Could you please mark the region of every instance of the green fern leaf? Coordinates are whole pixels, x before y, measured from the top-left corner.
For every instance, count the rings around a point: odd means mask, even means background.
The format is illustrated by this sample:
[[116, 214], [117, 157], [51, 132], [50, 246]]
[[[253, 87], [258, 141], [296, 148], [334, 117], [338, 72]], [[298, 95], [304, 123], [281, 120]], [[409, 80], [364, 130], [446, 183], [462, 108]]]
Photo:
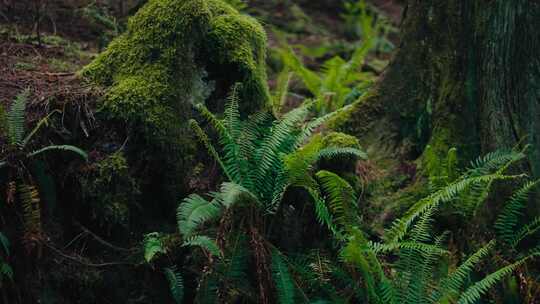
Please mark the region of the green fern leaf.
[[278, 295], [278, 302], [281, 304], [291, 304], [295, 303], [294, 298], [295, 291], [294, 290], [294, 284], [288, 268], [280, 253], [275, 250], [272, 253], [272, 273], [273, 277], [276, 287]]
[[88, 156], [86, 152], [85, 152], [79, 148], [71, 145], [51, 145], [53, 146], [48, 146], [35, 151], [28, 154], [28, 157], [31, 157], [36, 156], [44, 152], [51, 151], [67, 151], [75, 153], [80, 156], [85, 160], [87, 160]]
[[504, 267], [488, 275], [481, 280], [477, 282], [470, 287], [462, 293], [457, 302], [457, 304], [474, 304], [481, 299], [483, 294], [485, 294], [488, 290], [492, 288], [498, 283], [505, 277], [509, 275], [522, 265], [532, 258], [540, 254], [533, 254], [518, 261], [514, 263]]
[[27, 100], [30, 95], [30, 90], [25, 90], [18, 94], [13, 102], [7, 115], [8, 132], [10, 143], [14, 145], [22, 143], [24, 137], [25, 131], [25, 116], [26, 106]]
[[151, 263], [156, 255], [161, 254], [165, 254], [167, 251], [163, 246], [161, 239], [162, 235], [159, 233], [155, 232], [153, 233], [149, 233], [144, 236], [143, 243], [144, 257], [147, 263]]
[[210, 202], [196, 194], [192, 194], [183, 201], [178, 208], [177, 215], [178, 226], [181, 233], [186, 239], [192, 237], [196, 229], [201, 225], [219, 216], [221, 211], [221, 205], [215, 201]]
[[218, 257], [222, 256], [221, 250], [219, 248], [215, 241], [206, 236], [198, 235], [199, 236], [195, 236], [191, 237], [184, 241], [183, 246], [192, 246], [200, 247], [213, 255]]
[[183, 301], [184, 293], [184, 289], [183, 278], [180, 272], [174, 267], [164, 268], [164, 273], [166, 278], [169, 283], [169, 287], [171, 295], [174, 300], [176, 304], [181, 304]]
[[[516, 233], [516, 227], [529, 199], [529, 195], [540, 183], [540, 179], [535, 181], [529, 181], [518, 190], [512, 196], [497, 219], [494, 226], [501, 240], [502, 240], [508, 244], [517, 245]], [[520, 232], [517, 235], [520, 236]]]

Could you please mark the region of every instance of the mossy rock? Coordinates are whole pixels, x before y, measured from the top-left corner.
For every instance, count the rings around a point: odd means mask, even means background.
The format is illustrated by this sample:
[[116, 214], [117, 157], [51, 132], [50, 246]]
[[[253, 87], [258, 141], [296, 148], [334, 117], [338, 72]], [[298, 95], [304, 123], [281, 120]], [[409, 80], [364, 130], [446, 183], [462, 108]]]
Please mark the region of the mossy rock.
[[189, 115], [192, 103], [203, 102], [210, 96], [210, 102], [220, 102], [235, 82], [242, 82], [241, 99], [241, 109], [246, 115], [264, 107], [269, 101], [265, 67], [266, 45], [266, 35], [260, 24], [254, 19], [238, 12], [228, 4], [219, 0], [152, 0], [142, 7], [136, 15], [129, 19], [126, 32], [115, 39], [106, 50], [80, 72], [83, 78], [106, 88], [103, 112], [115, 119], [119, 119], [141, 128], [145, 135], [152, 140], [168, 144], [171, 136], [178, 135], [178, 130]]

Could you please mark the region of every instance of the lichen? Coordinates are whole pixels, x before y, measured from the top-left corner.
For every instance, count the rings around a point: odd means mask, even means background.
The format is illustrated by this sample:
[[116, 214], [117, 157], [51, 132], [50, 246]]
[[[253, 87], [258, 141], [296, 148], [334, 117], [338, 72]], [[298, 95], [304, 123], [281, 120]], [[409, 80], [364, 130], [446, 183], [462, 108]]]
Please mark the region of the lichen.
[[135, 16], [129, 19], [127, 31], [115, 39], [106, 50], [80, 72], [83, 78], [93, 83], [107, 87], [102, 112], [114, 119], [119, 119], [141, 128], [142, 132], [153, 141], [169, 144], [171, 137], [179, 134], [178, 129], [183, 127], [182, 122], [187, 120], [193, 95], [205, 97], [209, 95], [196, 92], [202, 89], [196, 83], [196, 75], [202, 75], [204, 70], [218, 71], [222, 69], [229, 70], [231, 74], [214, 81], [224, 82], [227, 86], [237, 82], [245, 83], [240, 94], [243, 112], [251, 113], [266, 105], [269, 99], [265, 69], [266, 35], [260, 24], [250, 17], [239, 13], [227, 4], [219, 0], [193, 0], [185, 1], [163, 0], [151, 0]]

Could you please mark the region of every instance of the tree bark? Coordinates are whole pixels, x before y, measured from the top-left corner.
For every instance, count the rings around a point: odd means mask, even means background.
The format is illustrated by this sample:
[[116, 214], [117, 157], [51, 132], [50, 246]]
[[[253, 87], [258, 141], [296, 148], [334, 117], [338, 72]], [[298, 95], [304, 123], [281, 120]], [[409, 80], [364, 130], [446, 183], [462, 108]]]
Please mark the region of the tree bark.
[[345, 119], [332, 121], [333, 127], [353, 133], [364, 140], [375, 150], [382, 150], [379, 141], [384, 140], [386, 156], [398, 154], [405, 159], [413, 160], [419, 157], [428, 143], [438, 153], [446, 153], [450, 147], [457, 146], [463, 161], [467, 161], [481, 154], [497, 149], [529, 145], [529, 168], [537, 178], [540, 173], [540, 62], [540, 2], [531, 0], [499, 0], [481, 1], [459, 0], [409, 0], [404, 13], [402, 24], [401, 44], [393, 60], [372, 94], [355, 104]]

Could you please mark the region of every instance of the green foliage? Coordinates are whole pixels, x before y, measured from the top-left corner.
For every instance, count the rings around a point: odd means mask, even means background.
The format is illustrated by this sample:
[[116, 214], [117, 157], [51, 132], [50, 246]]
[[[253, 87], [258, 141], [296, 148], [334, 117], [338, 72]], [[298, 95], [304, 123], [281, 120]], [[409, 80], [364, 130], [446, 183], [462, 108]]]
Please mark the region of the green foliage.
[[153, 232], [155, 233], [150, 233], [145, 235], [143, 241], [143, 249], [145, 261], [148, 263], [151, 263], [156, 255], [168, 253], [162, 242], [162, 235], [159, 233]]
[[372, 40], [368, 39], [362, 43], [362, 45], [355, 50], [348, 61], [345, 60], [338, 56], [328, 60], [323, 64], [320, 72], [316, 72], [305, 66], [290, 46], [286, 46], [279, 50], [279, 52], [285, 65], [300, 79], [313, 96], [315, 101], [314, 112], [319, 116], [327, 114], [339, 109], [352, 102], [362, 95], [365, 90], [372, 84], [373, 76], [369, 73], [359, 71], [364, 63], [365, 58], [367, 54], [372, 47]]
[[524, 154], [511, 151], [504, 152], [495, 152], [478, 159], [458, 178], [444, 186], [417, 202], [406, 212], [402, 218], [393, 223], [392, 227], [388, 230], [385, 236], [387, 240], [396, 242], [402, 239], [413, 222], [424, 213], [434, 211], [441, 205], [447, 203], [451, 203], [465, 210], [464, 213], [468, 214], [477, 209], [480, 204], [485, 200], [494, 181], [509, 180], [518, 178], [524, 175], [507, 175], [503, 173], [511, 164], [523, 158]]
[[294, 284], [289, 271], [289, 270], [285, 262], [278, 251], [274, 250], [272, 253], [272, 273], [276, 288], [278, 297], [278, 302], [281, 304], [291, 304], [296, 302], [294, 300], [295, 296]]
[[1, 232], [0, 233], [0, 248], [2, 248], [2, 251], [0, 251], [0, 287], [2, 287], [3, 283], [3, 281], [7, 279], [9, 280], [13, 280], [13, 270], [6, 260], [10, 255], [10, 243], [7, 237]]
[[176, 304], [180, 304], [183, 303], [184, 293], [184, 286], [182, 274], [174, 267], [164, 268], [164, 273], [166, 278], [169, 283], [169, 286], [172, 298], [173, 298]]
[[[207, 298], [209, 294], [220, 290], [231, 297], [236, 291], [249, 298], [252, 293], [237, 283], [244, 282], [244, 271], [233, 270], [239, 267], [236, 250], [230, 250], [231, 239], [239, 236], [251, 236], [250, 248], [242, 249], [251, 253], [253, 260], [261, 267], [271, 267], [281, 303], [290, 303], [294, 302], [294, 294], [291, 290], [292, 278], [288, 272], [286, 263], [276, 249], [265, 249], [265, 242], [259, 239], [267, 237], [267, 229], [259, 224], [264, 217], [273, 220], [271, 216], [279, 212], [286, 190], [293, 186], [306, 189], [319, 199], [315, 205], [328, 211], [327, 224], [331, 213], [338, 218], [345, 216], [337, 196], [332, 203], [325, 202], [321, 193], [325, 192], [313, 175], [318, 162], [343, 156], [355, 158], [367, 156], [359, 148], [358, 142], [343, 135], [333, 134], [328, 138], [315, 136], [315, 141], [301, 148], [315, 129], [326, 121], [331, 115], [307, 121], [313, 103], [307, 103], [278, 118], [266, 111], [255, 113], [247, 119], [241, 119], [238, 94], [239, 86], [235, 87], [227, 102], [222, 119], [213, 114], [204, 106], [200, 104], [196, 107], [201, 114], [218, 135], [219, 148], [214, 147], [209, 137], [195, 121], [190, 122], [191, 127], [202, 143], [220, 166], [224, 175], [228, 181], [221, 184], [218, 192], [212, 192], [205, 197], [198, 194], [193, 194], [184, 199], [177, 209], [178, 228], [184, 240], [184, 246], [197, 246], [202, 248], [211, 256], [219, 258], [212, 268], [213, 272], [203, 279], [198, 297]], [[233, 225], [233, 230], [224, 236], [219, 233], [228, 225]], [[204, 235], [210, 233], [216, 233], [211, 224], [218, 224], [216, 238]], [[251, 220], [238, 223], [232, 220], [246, 217]], [[270, 263], [270, 257], [266, 257], [266, 250], [274, 252]], [[340, 179], [342, 183], [334, 187], [347, 187], [346, 182]], [[319, 175], [324, 178], [331, 172], [325, 171]], [[257, 280], [266, 280], [259, 272]], [[215, 285], [215, 280], [227, 283]], [[344, 191], [352, 191], [349, 185]], [[230, 217], [233, 213], [237, 217]], [[333, 188], [336, 192], [341, 190]]]
[[60, 111], [54, 111], [40, 120], [30, 132], [26, 132], [26, 104], [30, 94], [29, 90], [26, 90], [17, 95], [6, 115], [0, 118], [5, 119], [0, 124], [4, 129], [7, 136], [7, 146], [0, 157], [0, 169], [7, 168], [7, 202], [12, 204], [15, 199], [15, 193], [18, 192], [18, 200], [21, 203], [13, 206], [20, 206], [20, 210], [22, 214], [23, 234], [22, 240], [27, 251], [30, 252], [39, 246], [44, 236], [42, 227], [41, 210], [41, 202], [39, 191], [33, 181], [27, 168], [31, 166], [35, 158], [48, 151], [68, 151], [78, 155], [87, 160], [87, 154], [79, 148], [69, 145], [51, 145], [32, 151], [29, 147], [32, 143], [33, 138], [43, 126], [47, 126], [50, 122], [50, 117]]
[[524, 210], [529, 200], [530, 194], [540, 183], [540, 179], [535, 181], [527, 181], [522, 187], [516, 191], [505, 205], [504, 209], [499, 215], [497, 220], [494, 226], [500, 239], [513, 247], [517, 246], [520, 241], [529, 234], [533, 233], [540, 228], [538, 218], [534, 219], [530, 224], [526, 225], [520, 230], [517, 228], [519, 223], [524, 214]]
[[385, 18], [384, 13], [380, 12], [372, 5], [368, 4], [363, 0], [348, 0], [344, 2], [344, 12], [341, 16], [345, 23], [345, 33], [352, 38], [365, 40], [374, 37], [378, 52], [379, 51], [388, 52], [394, 49], [393, 43], [387, 39], [388, 34], [398, 32], [398, 30], [392, 25], [390, 21]]

